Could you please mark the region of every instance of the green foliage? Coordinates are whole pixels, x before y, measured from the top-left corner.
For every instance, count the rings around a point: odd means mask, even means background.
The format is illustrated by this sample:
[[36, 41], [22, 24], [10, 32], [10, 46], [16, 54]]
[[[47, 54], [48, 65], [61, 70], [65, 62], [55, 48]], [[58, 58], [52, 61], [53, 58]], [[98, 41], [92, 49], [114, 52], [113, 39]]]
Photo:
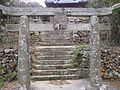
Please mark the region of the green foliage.
[[6, 72], [4, 70], [2, 67], [2, 64], [0, 64], [0, 75]]
[[[112, 14], [112, 15], [109, 16], [112, 29], [111, 30], [111, 36], [110, 38], [111, 42], [110, 40], [111, 45], [115, 45], [113, 46], [117, 45], [115, 46], [120, 46], [120, 8], [115, 10], [114, 10]], [[118, 3], [120, 3], [120, 0], [92, 0], [90, 4], [87, 6], [90, 8], [96, 8], [105, 7], [109, 7], [114, 5]]]
[[115, 10], [114, 10], [112, 15], [110, 16], [109, 17], [111, 21], [112, 30], [111, 31], [112, 35], [111, 36], [111, 40], [112, 44], [111, 42], [112, 45], [116, 45], [120, 46], [120, 8]]
[[115, 5], [116, 3], [120, 3], [120, 0], [91, 0], [90, 4], [88, 4], [88, 7], [93, 8], [94, 8], [107, 7]]
[[6, 79], [5, 78], [0, 76], [0, 88], [2, 85], [3, 87], [5, 83], [4, 82]]
[[12, 81], [16, 79], [17, 73], [16, 71], [12, 72], [8, 70], [8, 72], [6, 72], [7, 68], [6, 70], [2, 65], [1, 63], [0, 66], [0, 87], [4, 86], [5, 82], [8, 81]]
[[81, 45], [77, 47], [74, 51], [75, 58], [73, 59], [75, 59], [74, 62], [73, 62], [75, 67], [79, 67], [79, 66], [82, 62], [83, 55], [83, 51], [87, 48], [88, 48], [88, 45]]
[[120, 0], [105, 0], [105, 2], [104, 2], [106, 6], [111, 6], [117, 3], [120, 3]]
[[7, 5], [5, 4], [11, 0], [0, 0], [0, 5]]
[[5, 73], [4, 69], [0, 69], [1, 74], [2, 73]]
[[[112, 34], [111, 37], [111, 45], [115, 45], [120, 46], [120, 8], [115, 10], [114, 10], [111, 16], [109, 16], [109, 17], [111, 21], [111, 27], [112, 25], [111, 34]], [[108, 0], [110, 1], [106, 1], [106, 5], [109, 6], [111, 6], [117, 3], [120, 3], [120, 0]]]
[[88, 8], [99, 8], [103, 6], [104, 6], [104, 0], [91, 0], [90, 4], [87, 5]]
[[12, 72], [10, 74], [9, 72], [9, 76], [12, 78], [15, 78], [17, 76], [17, 72]]
[[2, 73], [4, 73], [4, 70], [2, 69], [2, 65], [0, 64], [0, 88], [2, 85], [3, 87], [5, 83], [4, 82], [6, 79], [5, 78], [1, 76]]
[[75, 49], [74, 53], [75, 55], [79, 55], [81, 52], [82, 51], [89, 46], [87, 45], [80, 45]]

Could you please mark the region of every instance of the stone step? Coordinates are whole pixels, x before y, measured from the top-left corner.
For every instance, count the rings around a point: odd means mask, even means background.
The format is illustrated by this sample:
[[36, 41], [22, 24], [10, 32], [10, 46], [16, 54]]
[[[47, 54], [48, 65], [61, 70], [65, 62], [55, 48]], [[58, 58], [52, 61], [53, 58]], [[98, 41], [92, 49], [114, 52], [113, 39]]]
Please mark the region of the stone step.
[[41, 51], [45, 50], [48, 51], [46, 50], [50, 51], [48, 50], [53, 50], [57, 51], [55, 50], [62, 51], [71, 51], [75, 50], [76, 47], [74, 46], [38, 46], [40, 47], [35, 47], [36, 52], [37, 51]]
[[64, 38], [64, 36], [62, 37], [56, 36], [58, 37], [47, 37], [43, 36], [43, 38], [41, 35], [41, 40], [44, 41], [51, 41], [49, 40], [55, 41], [60, 40], [61, 41], [65, 40], [66, 41], [72, 41], [72, 38], [68, 35], [67, 37], [67, 34]]
[[63, 75], [74, 74], [78, 74], [79, 73], [77, 69], [67, 69], [53, 70], [37, 70], [33, 69], [31, 73], [32, 73], [33, 76], [37, 76], [48, 75]]
[[73, 35], [71, 34], [73, 34], [72, 31], [53, 31], [55, 32], [51, 31], [47, 31], [45, 32], [41, 32], [40, 35], [42, 40], [47, 39], [58, 39], [56, 40], [61, 39], [68, 39], [72, 38]]
[[57, 30], [59, 31], [56, 30], [54, 31], [45, 31], [40, 33], [41, 35], [45, 35], [48, 34], [50, 36], [49, 34], [53, 35], [52, 34], [56, 35], [54, 34], [58, 35], [59, 34], [63, 35], [72, 34], [70, 33], [74, 31], [67, 31], [69, 30], [63, 31], [61, 31]]
[[58, 46], [62, 45], [66, 46], [75, 45], [79, 45], [79, 43], [69, 42], [45, 42], [41, 41], [43, 42], [35, 42], [35, 46], [54, 46], [54, 45]]
[[52, 43], [58, 42], [62, 42], [60, 43], [65, 42], [73, 42], [71, 38], [65, 38], [61, 39], [53, 38], [55, 39], [49, 38], [46, 39], [46, 38], [42, 39], [41, 40], [41, 41], [46, 42], [54, 42]]
[[73, 60], [32, 60], [32, 63], [34, 63], [42, 65], [52, 65], [65, 64], [69, 64], [73, 62]]
[[42, 65], [36, 64], [32, 64], [32, 68], [34, 69], [41, 70], [48, 70], [61, 69], [68, 69], [69, 68], [70, 69], [75, 68], [74, 65], [70, 64], [66, 64], [58, 65]]
[[67, 40], [63, 39], [64, 40], [45, 40], [41, 42], [52, 44], [66, 44], [71, 43], [71, 44], [75, 43], [71, 40]]
[[46, 56], [36, 56], [36, 59], [39, 60], [69, 60], [74, 59], [74, 55], [50, 55], [52, 56], [48, 55]]
[[47, 50], [49, 51], [44, 51], [40, 52], [40, 51], [35, 52], [35, 55], [39, 56], [38, 55], [40, 56], [49, 55], [73, 55], [74, 54], [73, 51], [61, 51], [55, 50], [57, 51], [53, 50]]
[[75, 74], [71, 74], [69, 75], [53, 75], [39, 76], [31, 76], [31, 80], [36, 81], [41, 81], [54, 80], [72, 80], [79, 79], [81, 77], [79, 75]]

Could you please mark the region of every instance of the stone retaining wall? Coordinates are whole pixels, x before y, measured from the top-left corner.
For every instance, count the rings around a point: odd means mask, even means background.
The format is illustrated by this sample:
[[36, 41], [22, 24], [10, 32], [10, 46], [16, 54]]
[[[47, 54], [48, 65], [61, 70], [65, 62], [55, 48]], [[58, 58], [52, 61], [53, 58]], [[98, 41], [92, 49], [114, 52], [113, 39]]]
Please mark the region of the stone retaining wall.
[[101, 52], [102, 67], [102, 72], [103, 78], [107, 79], [108, 78], [114, 78], [112, 77], [116, 78], [119, 77], [120, 79], [120, 47], [110, 47], [103, 49]]
[[0, 49], [0, 78], [2, 78], [6, 81], [11, 81], [16, 80], [17, 72], [17, 66], [18, 58], [18, 54], [16, 53], [17, 51], [13, 49]]
[[[61, 33], [61, 36], [59, 40], [63, 39], [62, 40], [64, 43], [65, 41], [66, 40], [67, 40], [66, 43], [67, 41], [66, 45], [67, 43], [82, 44], [89, 44], [89, 31], [74, 31], [76, 32], [72, 31], [66, 31], [68, 32], [64, 31], [62, 32], [61, 30], [60, 32], [63, 33], [62, 35]], [[39, 44], [43, 45], [42, 42], [43, 44], [43, 39], [47, 41], [44, 42], [49, 45], [52, 41], [55, 46], [59, 41], [57, 40], [58, 41], [55, 40], [56, 39], [55, 36], [55, 35], [51, 33], [50, 35], [49, 32], [46, 32], [44, 35], [46, 34], [45, 39], [42, 33], [40, 32], [31, 32], [30, 35], [31, 33], [30, 37], [31, 35], [31, 40], [30, 38], [31, 44], [32, 46], [37, 45], [34, 43], [41, 43]], [[109, 45], [110, 41], [110, 31], [106, 30], [102, 31], [100, 31], [101, 44], [102, 42], [103, 46], [105, 43], [105, 45]], [[63, 34], [65, 34], [63, 32], [64, 32], [68, 34], [70, 35], [65, 35], [63, 37]], [[55, 39], [54, 38], [54, 42], [51, 38], [53, 38], [53, 37], [55, 38]], [[56, 30], [55, 33], [56, 31], [56, 36], [58, 34]], [[65, 39], [64, 38], [68, 38], [67, 39], [63, 40]], [[46, 37], [47, 37], [49, 38], [47, 39]], [[58, 36], [57, 38], [58, 39]]]
[[6, 31], [4, 28], [4, 26], [2, 30], [0, 27], [0, 41], [1, 45], [0, 43], [0, 48], [4, 48], [3, 49], [7, 48], [11, 48], [17, 50], [18, 48], [18, 32], [14, 32]]
[[[102, 75], [104, 79], [116, 78], [120, 78], [120, 47], [105, 47], [107, 48], [102, 48], [101, 51], [101, 55], [102, 65], [101, 63], [102, 69]], [[81, 52], [83, 55], [82, 61], [79, 66], [80, 66], [80, 69], [82, 67], [84, 69], [89, 69], [89, 52], [91, 52], [87, 49], [86, 48], [84, 52]]]
[[[0, 51], [0, 64], [2, 64], [2, 68], [4, 68], [6, 73], [3, 73], [2, 75], [4, 76], [4, 74], [5, 74], [5, 78], [7, 75], [8, 77], [9, 72], [13, 72], [15, 71], [16, 73], [17, 60], [18, 44], [18, 32], [7, 32], [4, 30], [0, 29], [0, 44], [1, 42], [0, 46], [1, 50]], [[120, 73], [120, 69], [119, 65], [120, 61], [120, 51], [119, 47], [115, 48], [117, 47], [111, 48], [112, 47], [104, 49], [102, 51], [102, 56], [101, 54], [102, 62], [103, 72], [107, 72], [107, 75], [110, 71], [110, 73], [114, 74], [115, 78], [116, 76], [118, 77]], [[89, 42], [89, 31], [85, 31], [79, 32], [80, 31], [76, 32], [75, 31], [75, 35], [77, 32], [78, 37], [79, 36], [78, 40], [75, 41], [75, 43], [82, 44], [88, 44]], [[35, 46], [35, 42], [41, 42], [41, 32], [30, 32], [30, 42], [31, 46]], [[100, 34], [102, 44], [107, 44], [108, 46], [109, 42], [109, 38], [110, 32], [106, 30], [107, 31], [100, 31], [101, 36]], [[81, 66], [85, 67], [87, 66], [88, 68], [88, 64], [89, 62], [88, 61], [84, 60], [81, 65]], [[5, 50], [9, 49], [14, 51], [13, 52], [7, 53], [5, 53]], [[71, 37], [71, 39], [74, 43], [73, 38], [74, 32], [70, 32], [71, 34], [70, 33]], [[6, 69], [6, 67], [10, 67], [10, 70]]]
[[[101, 50], [102, 67], [102, 74], [104, 79], [115, 78], [116, 78], [120, 77], [120, 66], [119, 68], [120, 64], [120, 47], [107, 47], [109, 48], [105, 48]], [[17, 51], [13, 49], [0, 49], [0, 73], [1, 71], [0, 76], [5, 78], [7, 81], [11, 81], [16, 79], [17, 71], [17, 66], [18, 54], [16, 53]], [[81, 76], [85, 77], [88, 76], [89, 72], [89, 50], [84, 50], [86, 51], [82, 52], [83, 56], [82, 61], [79, 66], [80, 68]]]

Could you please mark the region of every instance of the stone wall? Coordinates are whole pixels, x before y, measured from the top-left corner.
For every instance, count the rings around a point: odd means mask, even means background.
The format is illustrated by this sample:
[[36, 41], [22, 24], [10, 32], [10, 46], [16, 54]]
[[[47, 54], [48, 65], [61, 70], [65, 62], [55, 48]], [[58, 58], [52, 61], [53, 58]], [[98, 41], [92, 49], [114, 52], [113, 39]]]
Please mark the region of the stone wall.
[[[120, 66], [119, 68], [120, 64], [119, 66], [120, 62], [120, 48], [118, 47], [107, 47], [109, 48], [105, 48], [101, 50], [101, 54], [102, 66], [102, 74], [104, 79], [115, 78], [119, 78], [120, 76]], [[1, 49], [0, 52], [0, 72], [1, 70], [0, 76], [5, 78], [8, 81], [16, 80], [17, 72], [17, 66], [18, 54], [16, 52], [18, 51], [11, 49]], [[87, 48], [83, 53], [82, 51], [83, 56], [82, 61], [79, 66], [80, 70], [80, 72], [83, 72], [81, 73], [80, 73], [83, 78], [87, 76], [88, 76], [89, 72], [89, 51]]]
[[[0, 60], [1, 64], [3, 64], [6, 71], [6, 66], [10, 66], [12, 67], [11, 69], [16, 72], [17, 61], [17, 57], [15, 56], [17, 56], [18, 48], [18, 32], [12, 32], [8, 31], [10, 32], [5, 31], [5, 29], [4, 28], [0, 29], [0, 49], [1, 47]], [[113, 74], [118, 77], [120, 72], [119, 70], [120, 70], [119, 64], [120, 62], [120, 53], [119, 46], [117, 49], [113, 48], [109, 47], [111, 48], [106, 48], [102, 50], [102, 63], [103, 71], [103, 75], [105, 74], [104, 72], [109, 72]], [[78, 32], [69, 31], [69, 37], [71, 42], [78, 44], [88, 44], [89, 42], [89, 31], [76, 31]], [[36, 44], [37, 41], [38, 43], [42, 41], [41, 36], [42, 36], [41, 33], [43, 32], [30, 32], [30, 44], [31, 46], [35, 46]], [[110, 31], [106, 30], [107, 31], [100, 31], [100, 35], [102, 44], [102, 47], [105, 47], [105, 45], [109, 45]], [[88, 61], [84, 59], [85, 60], [81, 63], [81, 67], [86, 67], [87, 65], [87, 68], [84, 69], [84, 68], [80, 70], [84, 70], [83, 71], [88, 69], [88, 66], [89, 61]], [[11, 52], [6, 54], [4, 51], [7, 49], [10, 50], [12, 49], [14, 52]], [[75, 35], [79, 37], [76, 38], [75, 36], [75, 42], [73, 37], [75, 33]], [[6, 75], [10, 72], [8, 70], [5, 75]], [[9, 53], [12, 53], [12, 56], [8, 56], [11, 54]], [[13, 66], [13, 67], [11, 66], [12, 64]], [[109, 64], [106, 64], [107, 63]], [[115, 64], [116, 63], [118, 64]], [[14, 64], [16, 65], [13, 65]]]
[[[101, 54], [102, 66], [101, 64], [102, 68], [102, 75], [103, 79], [108, 79], [113, 78], [117, 79], [115, 78], [120, 78], [120, 47], [105, 47], [101, 49]], [[90, 60], [89, 56], [90, 58], [89, 53], [90, 53], [89, 49], [86, 49], [82, 52], [80, 53], [84, 56], [81, 57], [83, 57], [81, 62], [79, 66], [80, 68], [84, 68], [82, 69], [87, 71], [88, 70], [90, 66], [89, 65], [89, 58]], [[85, 74], [90, 72], [84, 72]]]
[[[53, 43], [53, 45], [59, 44], [57, 43], [60, 42], [61, 39], [61, 42], [64, 41], [64, 43], [69, 44], [69, 43], [80, 44], [89, 44], [89, 31], [53, 31], [55, 32], [49, 31], [50, 32], [45, 31], [47, 32], [30, 32], [31, 36], [30, 34], [31, 38], [30, 36], [31, 45], [48, 45], [52, 43]], [[110, 41], [110, 31], [106, 30], [102, 31], [100, 31], [100, 36], [102, 45], [109, 45]], [[59, 37], [57, 36], [59, 35], [62, 37]], [[57, 39], [59, 38], [59, 42]], [[64, 35], [65, 34], [67, 35]]]
[[[15, 32], [10, 31], [12, 32], [8, 31], [10, 32], [8, 32], [4, 30], [1, 30], [0, 28], [0, 43], [3, 43], [1, 44], [0, 45], [0, 47], [3, 48], [15, 48], [16, 50], [18, 43], [18, 32], [17, 31]], [[70, 36], [71, 42], [73, 41], [74, 43], [73, 38], [74, 33], [78, 35], [80, 37], [76, 38], [79, 39], [75, 41], [78, 41], [75, 43], [84, 44], [88, 44], [89, 42], [89, 31], [78, 31], [72, 32], [74, 31], [69, 31], [70, 35], [69, 38]], [[34, 45], [35, 42], [41, 42], [41, 32], [30, 32], [30, 34], [31, 38], [30, 36], [31, 45]], [[109, 39], [110, 37], [109, 34], [110, 36], [110, 31], [106, 30], [107, 31], [103, 30], [105, 31], [100, 31], [100, 33], [101, 41], [105, 43], [109, 43]]]
[[16, 53], [17, 51], [13, 49], [0, 49], [0, 79], [4, 79], [4, 81], [11, 81], [16, 80], [17, 72], [17, 68], [18, 54]]
[[120, 79], [120, 47], [109, 47], [107, 48], [103, 48], [103, 50], [101, 52], [102, 68], [102, 72], [103, 78], [107, 79], [108, 78], [118, 78], [119, 77]]
[[5, 49], [6, 48], [10, 49], [11, 48], [16, 50], [17, 48], [18, 50], [18, 32], [17, 31], [15, 32], [6, 31], [4, 27], [1, 27], [0, 30], [0, 44], [1, 42], [0, 47], [1, 48]]
[[0, 31], [0, 79], [2, 80], [1, 83], [4, 81], [12, 81], [17, 79], [17, 71], [18, 55], [18, 32], [7, 32], [3, 26], [1, 26]]

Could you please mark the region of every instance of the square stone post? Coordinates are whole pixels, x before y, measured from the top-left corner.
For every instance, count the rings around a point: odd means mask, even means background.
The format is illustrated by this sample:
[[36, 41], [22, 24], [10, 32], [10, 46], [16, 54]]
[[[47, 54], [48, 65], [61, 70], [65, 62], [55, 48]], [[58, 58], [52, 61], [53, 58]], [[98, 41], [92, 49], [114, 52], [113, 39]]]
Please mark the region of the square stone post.
[[18, 80], [19, 86], [18, 90], [31, 90], [29, 89], [30, 83], [30, 74], [29, 63], [30, 59], [29, 54], [29, 44], [28, 39], [29, 33], [28, 18], [27, 16], [21, 16], [20, 19], [20, 23], [19, 38], [19, 43], [18, 58]]
[[100, 37], [99, 32], [100, 28], [99, 30], [99, 25], [98, 16], [91, 16], [90, 21], [90, 29], [91, 27], [90, 35], [90, 85], [92, 88], [88, 90], [100, 90], [100, 88], [102, 85], [101, 69], [101, 61], [100, 46]]

